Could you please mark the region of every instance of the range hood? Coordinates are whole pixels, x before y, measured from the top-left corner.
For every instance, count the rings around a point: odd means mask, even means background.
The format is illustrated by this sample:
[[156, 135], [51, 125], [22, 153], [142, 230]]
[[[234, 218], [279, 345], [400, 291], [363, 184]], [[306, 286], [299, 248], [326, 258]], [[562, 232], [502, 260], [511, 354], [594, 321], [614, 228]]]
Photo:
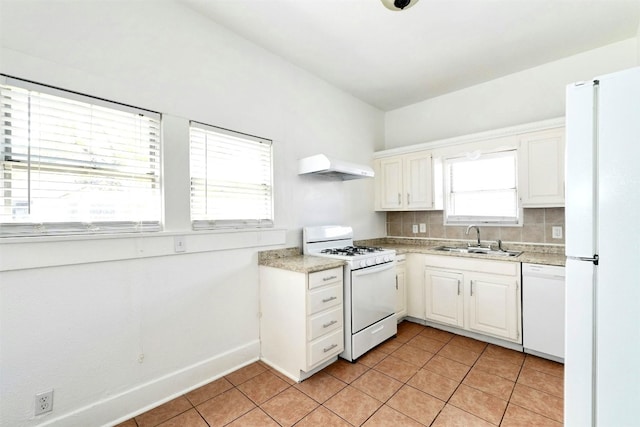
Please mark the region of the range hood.
[[374, 177], [374, 172], [372, 168], [366, 165], [355, 164], [331, 158], [322, 154], [307, 157], [299, 160], [299, 175], [308, 174], [316, 174], [344, 180], [348, 180]]

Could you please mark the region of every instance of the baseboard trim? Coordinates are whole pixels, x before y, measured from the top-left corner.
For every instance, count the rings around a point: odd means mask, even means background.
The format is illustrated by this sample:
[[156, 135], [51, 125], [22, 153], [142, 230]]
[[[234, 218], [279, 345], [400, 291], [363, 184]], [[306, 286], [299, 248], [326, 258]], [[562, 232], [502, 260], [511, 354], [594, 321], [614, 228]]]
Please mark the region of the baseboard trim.
[[125, 391], [85, 406], [74, 411], [46, 421], [38, 426], [48, 426], [83, 427], [91, 425], [96, 426], [114, 426], [219, 378], [242, 367], [259, 360], [260, 350], [260, 343], [258, 339], [247, 344], [173, 372]]
[[425, 320], [407, 316], [404, 320], [442, 330], [459, 335], [465, 336], [471, 338], [517, 351], [523, 352], [523, 348], [522, 344], [512, 342], [490, 336], [445, 325]]

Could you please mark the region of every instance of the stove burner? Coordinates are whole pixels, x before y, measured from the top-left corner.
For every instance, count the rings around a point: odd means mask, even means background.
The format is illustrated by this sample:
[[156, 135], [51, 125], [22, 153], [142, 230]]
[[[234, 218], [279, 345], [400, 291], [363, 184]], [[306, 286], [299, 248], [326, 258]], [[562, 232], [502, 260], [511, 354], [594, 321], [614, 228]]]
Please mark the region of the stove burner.
[[349, 246], [341, 248], [331, 248], [322, 250], [321, 253], [336, 255], [352, 256], [361, 255], [365, 255], [370, 253], [379, 252], [383, 251], [384, 249], [378, 247], [356, 246]]

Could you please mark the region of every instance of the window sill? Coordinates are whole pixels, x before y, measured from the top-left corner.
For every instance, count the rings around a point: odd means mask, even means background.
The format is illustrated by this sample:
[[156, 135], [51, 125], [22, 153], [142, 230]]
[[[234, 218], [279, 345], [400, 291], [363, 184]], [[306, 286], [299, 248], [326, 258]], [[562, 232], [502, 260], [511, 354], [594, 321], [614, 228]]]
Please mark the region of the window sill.
[[[261, 228], [259, 229], [231, 229], [203, 231], [165, 231], [154, 233], [130, 233], [103, 235], [37, 236], [29, 237], [4, 238], [0, 240], [0, 271], [6, 271], [79, 264], [187, 254], [225, 250], [281, 245], [285, 243], [286, 229]], [[181, 239], [183, 251], [176, 251], [176, 239]]]

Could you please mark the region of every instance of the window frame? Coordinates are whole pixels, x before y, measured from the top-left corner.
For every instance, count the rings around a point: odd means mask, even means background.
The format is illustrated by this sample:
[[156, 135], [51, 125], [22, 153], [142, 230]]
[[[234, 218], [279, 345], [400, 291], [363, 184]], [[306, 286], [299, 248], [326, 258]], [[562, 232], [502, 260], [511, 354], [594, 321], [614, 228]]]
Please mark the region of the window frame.
[[[6, 75], [0, 73], [0, 84], [13, 88], [29, 100], [50, 99], [54, 106], [66, 103], [88, 111], [107, 109], [121, 114], [134, 115], [156, 133], [148, 133], [146, 138], [136, 139], [151, 144], [142, 150], [129, 152], [126, 144], [122, 150], [113, 148], [120, 140], [110, 143], [110, 148], [96, 148], [93, 129], [86, 140], [87, 151], [95, 149], [102, 150], [103, 155], [129, 153], [130, 157], [122, 158], [128, 162], [135, 161], [135, 157], [147, 150], [148, 157], [145, 168], [152, 172], [140, 175], [133, 172], [127, 177], [137, 183], [142, 176], [149, 176], [150, 189], [146, 190], [155, 204], [152, 214], [148, 217], [115, 218], [111, 219], [93, 215], [57, 220], [47, 212], [43, 218], [33, 217], [26, 221], [6, 221], [4, 217], [0, 217], [0, 238], [21, 237], [83, 235], [156, 232], [162, 230], [163, 209], [162, 198], [163, 187], [161, 114], [157, 112], [43, 84]], [[127, 179], [122, 176], [123, 165], [116, 162], [102, 166], [87, 165], [85, 160], [74, 159], [73, 151], [66, 157], [43, 162], [42, 157], [31, 153], [31, 140], [27, 141], [26, 161], [18, 162], [10, 156], [14, 147], [25, 147], [24, 142], [13, 142], [13, 122], [17, 120], [7, 106], [5, 116], [1, 117], [3, 132], [1, 144], [8, 148], [0, 148], [0, 163], [6, 162], [9, 168], [23, 169], [28, 174], [32, 174], [38, 165], [43, 165], [53, 173], [59, 173], [70, 183], [79, 180], [91, 180], [95, 175], [107, 179]], [[11, 189], [12, 177], [6, 176], [9, 187], [3, 188], [2, 197], [12, 198]], [[71, 113], [70, 123], [81, 123], [82, 114], [75, 116]], [[79, 137], [75, 134], [78, 130], [63, 133], [63, 138]], [[28, 207], [37, 199], [29, 192], [27, 196]], [[119, 198], [125, 207], [127, 194], [123, 191]], [[50, 142], [44, 142], [39, 146], [45, 150], [52, 146]], [[29, 133], [33, 127], [29, 122], [24, 129]], [[77, 200], [78, 191], [69, 190]], [[13, 210], [13, 203], [2, 208]], [[101, 185], [89, 185], [96, 191]], [[32, 158], [40, 160], [32, 166]], [[51, 182], [61, 184], [64, 180]], [[59, 126], [59, 122], [54, 122], [53, 126]], [[57, 187], [52, 191], [58, 191], [62, 187]], [[63, 98], [59, 101], [50, 97]], [[61, 142], [63, 147], [69, 142]], [[137, 210], [137, 215], [145, 211]]]
[[[272, 140], [191, 120], [189, 124], [190, 204], [190, 218], [193, 231], [208, 230], [245, 229], [273, 228], [275, 223], [274, 206], [273, 147]], [[194, 177], [198, 172], [202, 173], [202, 170], [197, 171], [196, 163], [203, 160], [208, 163], [209, 136], [213, 137], [210, 144], [215, 144], [216, 139], [227, 148], [233, 149], [234, 144], [247, 144], [247, 148], [254, 144], [255, 148], [250, 148], [250, 152], [258, 156], [268, 155], [268, 171], [261, 170], [260, 178], [267, 180], [267, 184], [260, 184], [256, 182], [243, 184], [254, 187], [244, 191], [246, 192], [260, 193], [257, 187], [262, 187], [266, 195], [266, 203], [262, 210], [265, 218], [248, 217], [238, 218], [222, 218], [208, 212], [208, 204], [214, 202], [212, 209], [216, 209], [215, 198], [210, 199], [208, 193], [223, 193], [218, 190], [208, 190], [208, 175], [204, 177]], [[195, 159], [194, 150], [205, 150], [204, 159]], [[195, 147], [197, 138], [201, 138], [203, 134], [205, 138], [203, 147]], [[207, 204], [204, 213], [200, 207], [193, 207], [198, 203], [203, 203]], [[243, 191], [237, 191], [234, 195], [239, 198]], [[260, 160], [252, 159], [258, 164], [253, 166], [260, 166]], [[204, 184], [194, 182], [197, 180], [204, 180]], [[210, 172], [207, 163], [205, 174]], [[204, 200], [200, 195], [204, 191], [205, 195]], [[218, 188], [211, 185], [212, 189]], [[231, 184], [226, 188], [232, 188]], [[205, 189], [200, 188], [203, 184]]]
[[[479, 224], [485, 226], [522, 226], [523, 220], [523, 209], [519, 194], [518, 183], [518, 149], [510, 148], [499, 149], [481, 152], [477, 150], [472, 153], [468, 153], [445, 157], [443, 160], [443, 181], [444, 192], [443, 209], [444, 225], [462, 225]], [[514, 163], [514, 173], [513, 180], [514, 186], [512, 189], [515, 202], [515, 216], [483, 215], [455, 215], [451, 214], [452, 201], [452, 170], [451, 166], [456, 163], [486, 159], [497, 158], [499, 157], [511, 157]], [[505, 191], [510, 188], [506, 187], [501, 190], [496, 188], [494, 191]], [[483, 191], [492, 191], [489, 189], [485, 190], [479, 190], [475, 193], [480, 193]]]

